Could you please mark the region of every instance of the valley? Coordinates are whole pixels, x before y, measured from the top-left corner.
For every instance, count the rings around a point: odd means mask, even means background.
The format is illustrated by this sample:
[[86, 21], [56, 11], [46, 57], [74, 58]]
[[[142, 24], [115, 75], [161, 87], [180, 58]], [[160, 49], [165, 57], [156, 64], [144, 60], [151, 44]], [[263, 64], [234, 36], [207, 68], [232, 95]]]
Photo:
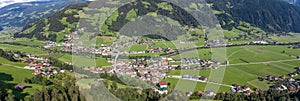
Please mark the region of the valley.
[[[247, 100], [268, 100], [272, 101], [276, 99], [285, 100], [299, 100], [300, 88], [300, 34], [298, 20], [300, 13], [300, 8], [282, 1], [260, 0], [249, 1], [227, 0], [207, 0], [207, 4], [197, 4], [189, 2], [187, 8], [181, 8], [173, 3], [157, 0], [144, 0], [127, 3], [118, 9], [113, 7], [120, 2], [116, 1], [107, 2], [111, 7], [89, 7], [98, 1], [85, 2], [80, 0], [73, 5], [60, 7], [54, 5], [68, 5], [55, 3], [51, 6], [57, 7], [31, 17], [46, 16], [31, 23], [32, 19], [22, 20], [22, 30], [18, 31], [6, 29], [0, 35], [0, 100], [11, 101], [19, 100], [26, 101], [80, 101], [101, 100], [148, 101], [158, 101], [158, 99], [191, 101], [203, 99], [208, 100], [242, 101]], [[218, 20], [206, 25], [206, 19], [202, 22], [189, 12], [194, 10], [198, 11], [211, 9], [211, 18]], [[10, 25], [15, 25], [19, 22], [14, 22]], [[208, 12], [197, 12], [200, 14]], [[14, 4], [7, 7], [14, 7]], [[49, 6], [40, 8], [48, 8]], [[203, 17], [208, 15], [198, 16]]]

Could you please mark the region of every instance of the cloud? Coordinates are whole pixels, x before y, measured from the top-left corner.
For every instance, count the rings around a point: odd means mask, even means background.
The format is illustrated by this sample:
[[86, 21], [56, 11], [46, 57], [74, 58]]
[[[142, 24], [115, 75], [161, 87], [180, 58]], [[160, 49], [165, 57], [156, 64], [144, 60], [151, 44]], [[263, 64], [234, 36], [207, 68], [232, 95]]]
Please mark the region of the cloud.
[[0, 0], [0, 8], [5, 7], [3, 6], [7, 6], [11, 4], [18, 3], [28, 2], [39, 1], [51, 1], [49, 0]]

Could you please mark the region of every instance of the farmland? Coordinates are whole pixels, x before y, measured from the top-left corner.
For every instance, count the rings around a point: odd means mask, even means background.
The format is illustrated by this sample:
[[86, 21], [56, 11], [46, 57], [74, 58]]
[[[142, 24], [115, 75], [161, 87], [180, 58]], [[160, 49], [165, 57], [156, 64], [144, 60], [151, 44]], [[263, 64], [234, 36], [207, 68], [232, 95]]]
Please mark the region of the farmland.
[[[285, 46], [238, 46], [234, 47], [226, 47], [227, 59], [230, 64], [220, 68], [226, 68], [222, 83], [220, 84], [228, 85], [237, 84], [244, 85], [248, 85], [252, 88], [259, 88], [265, 90], [267, 90], [271, 84], [266, 81], [258, 81], [256, 77], [260, 76], [277, 75], [275, 76], [285, 75], [294, 71], [294, 68], [300, 65], [300, 61], [295, 58], [296, 56], [300, 56], [300, 49], [292, 49]], [[104, 66], [102, 67], [113, 65], [104, 58], [97, 57], [94, 62], [89, 60], [93, 59], [88, 56], [76, 56], [73, 62], [71, 54], [55, 53], [50, 53], [50, 54], [45, 51], [35, 48], [23, 46], [0, 44], [0, 48], [1, 48], [7, 51], [19, 51], [38, 55], [47, 56], [53, 57], [61, 61], [66, 62], [72, 62], [78, 64], [87, 64], [90, 66]], [[2, 63], [0, 71], [6, 73], [2, 75], [11, 75], [14, 79], [10, 81], [7, 81], [7, 83], [12, 84], [23, 83], [23, 79], [26, 77], [32, 77], [32, 71], [19, 68], [17, 67], [24, 67], [26, 64], [8, 62], [2, 59], [0, 63]], [[193, 89], [193, 91], [204, 91], [207, 84], [209, 83], [195, 82], [187, 80], [180, 80], [173, 78], [166, 78], [165, 81], [171, 82], [171, 89], [184, 89], [186, 90]], [[211, 49], [198, 49], [200, 50], [195, 51], [199, 53], [196, 55], [192, 52], [185, 52], [180, 54], [190, 55], [189, 57], [194, 57], [198, 56], [201, 59], [208, 59], [212, 58]], [[172, 42], [157, 42], [150, 48], [156, 48], [160, 47], [165, 48], [175, 48]], [[35, 89], [41, 89], [41, 85], [28, 84], [24, 83], [25, 84], [33, 87], [24, 90], [20, 96], [24, 93], [32, 94]], [[130, 47], [130, 51], [145, 51], [149, 47], [146, 45], [133, 45]], [[175, 70], [168, 72], [168, 75], [182, 75], [190, 71], [186, 70]], [[200, 70], [196, 72], [192, 71], [199, 74], [196, 75], [204, 76], [209, 78], [211, 70]], [[151, 53], [133, 54], [129, 56], [156, 56], [164, 53]], [[230, 87], [226, 86], [220, 86], [219, 92], [230, 91]], [[116, 39], [110, 39], [105, 38], [99, 43], [106, 43]], [[187, 88], [179, 86], [175, 86], [178, 84], [181, 85], [193, 84], [195, 85]], [[180, 55], [174, 55], [174, 59], [180, 59]], [[16, 71], [22, 73], [22, 76], [16, 75]], [[125, 88], [125, 85], [118, 84], [121, 88]], [[9, 85], [1, 85], [6, 87]], [[178, 83], [179, 80], [182, 83]], [[297, 78], [298, 76], [294, 77]]]
[[40, 49], [30, 47], [20, 46], [12, 45], [4, 44], [0, 44], [0, 48], [6, 51], [17, 51], [29, 53], [37, 55], [48, 55], [48, 53], [44, 51], [43, 51]]
[[143, 51], [147, 50], [148, 46], [146, 45], [132, 45], [130, 49], [130, 51]]
[[[230, 63], [228, 66], [224, 66], [225, 70], [225, 74], [223, 78], [222, 84], [231, 85], [233, 84], [248, 85], [252, 88], [259, 88], [265, 90], [267, 90], [270, 85], [272, 85], [265, 81], [258, 81], [257, 76], [264, 76], [273, 75], [277, 76], [286, 75], [295, 71], [295, 67], [300, 66], [300, 61], [294, 57], [300, 55], [300, 49], [291, 49], [286, 46], [239, 46], [237, 47], [227, 47], [227, 57]], [[205, 60], [210, 54], [210, 49], [202, 49], [197, 51], [200, 58], [204, 57]], [[184, 75], [185, 70], [176, 70], [168, 72], [168, 75]], [[201, 70], [198, 75], [202, 76], [209, 77], [211, 70], [204, 70], [206, 71]], [[203, 84], [196, 84], [201, 86], [196, 86], [194, 90], [203, 90], [206, 86]], [[229, 90], [228, 88], [221, 87], [219, 91], [224, 91]], [[168, 80], [171, 81], [173, 80]]]

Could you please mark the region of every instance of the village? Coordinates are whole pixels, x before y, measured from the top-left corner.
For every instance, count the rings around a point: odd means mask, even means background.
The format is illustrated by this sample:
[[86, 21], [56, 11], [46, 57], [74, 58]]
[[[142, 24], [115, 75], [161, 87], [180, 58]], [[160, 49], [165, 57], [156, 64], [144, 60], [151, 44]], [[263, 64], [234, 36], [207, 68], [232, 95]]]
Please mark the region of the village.
[[[158, 53], [167, 54], [172, 53], [178, 51], [178, 49], [166, 48], [159, 47], [155, 48], [150, 48], [154, 45], [149, 43], [157, 42], [163, 42], [163, 40], [155, 40], [139, 39], [137, 38], [129, 41], [127, 40], [117, 44], [113, 44], [109, 45], [105, 44], [101, 44], [100, 47], [86, 47], [78, 46], [74, 47], [72, 42], [74, 42], [74, 37], [70, 35], [65, 35], [69, 40], [65, 41], [64, 43], [58, 44], [54, 42], [46, 41], [44, 48], [57, 47], [63, 47], [63, 51], [76, 53], [87, 52], [94, 54], [98, 56], [107, 56], [107, 61], [115, 65], [103, 67], [88, 67], [90, 72], [95, 73], [114, 73], [140, 79], [140, 80], [149, 81], [154, 84], [158, 84], [162, 86], [158, 89], [153, 90], [158, 91], [162, 94], [167, 92], [167, 87], [165, 87], [166, 83], [160, 82], [162, 79], [167, 77], [167, 73], [171, 70], [201, 70], [218, 69], [219, 67], [212, 64], [221, 64], [216, 61], [211, 59], [207, 59], [203, 60], [199, 58], [195, 57], [191, 58], [185, 58], [177, 60], [170, 57], [160, 56], [158, 55], [153, 57], [145, 56], [141, 56], [131, 57], [128, 59], [113, 59], [113, 57], [118, 57], [135, 55], [142, 54], [154, 54]], [[118, 51], [122, 49], [119, 47], [129, 47], [134, 44], [139, 45], [147, 45], [148, 48], [145, 50], [140, 50], [134, 51], [130, 50], [124, 51]], [[183, 75], [182, 78], [186, 79], [188, 78], [203, 81], [203, 82], [207, 81], [207, 77], [199, 76], [187, 77], [187, 75]], [[34, 67], [36, 65], [30, 65], [27, 67], [36, 69], [35, 74], [40, 74], [40, 69]], [[187, 40], [185, 41], [181, 41], [181, 43], [188, 43], [196, 40]]]
[[[217, 61], [210, 59], [205, 59], [203, 60], [197, 57], [177, 59], [171, 57], [163, 56], [158, 55], [161, 54], [166, 54], [173, 53], [180, 50], [176, 48], [164, 48], [162, 47], [152, 48], [153, 42], [163, 42], [163, 40], [155, 40], [139, 39], [137, 38], [129, 40], [123, 40], [117, 44], [102, 44], [98, 47], [93, 47], [73, 46], [75, 37], [71, 35], [65, 35], [69, 39], [63, 43], [59, 44], [50, 41], [46, 42], [46, 46], [44, 48], [56, 47], [58, 46], [63, 47], [62, 50], [68, 52], [79, 53], [86, 52], [94, 54], [97, 56], [107, 56], [106, 60], [114, 65], [110, 66], [100, 67], [88, 67], [90, 72], [95, 73], [115, 73], [120, 75], [127, 76], [140, 79], [140, 80], [149, 81], [155, 84], [159, 84], [158, 88], [152, 88], [161, 94], [167, 93], [168, 89], [168, 83], [161, 81], [164, 78], [176, 78], [192, 80], [200, 82], [208, 82], [208, 78], [204, 76], [192, 75], [182, 75], [178, 77], [174, 76], [167, 75], [168, 72], [172, 70], [203, 70], [218, 69], [221, 63]], [[284, 78], [280, 77], [268, 76], [264, 78], [259, 76], [259, 80], [278, 81], [280, 78], [284, 80], [284, 84], [271, 86], [270, 88], [278, 90], [283, 90], [298, 91], [300, 88], [299, 84], [299, 80], [295, 80], [292, 78]], [[253, 92], [250, 87], [246, 85], [242, 86], [238, 84], [233, 84], [230, 90], [235, 93], [241, 93], [250, 94]], [[148, 49], [142, 50], [134, 50], [136, 51], [128, 50], [123, 50], [122, 47], [130, 47], [133, 45], [146, 45]], [[30, 63], [27, 68], [35, 68], [35, 74], [47, 74], [52, 69], [45, 71], [41, 72], [40, 69], [35, 65], [42, 66], [42, 65]], [[263, 41], [254, 41], [248, 44], [268, 44], [271, 42]], [[179, 42], [181, 43], [192, 43], [198, 40], [187, 39]], [[299, 71], [287, 75], [291, 77], [298, 75]], [[145, 56], [145, 54], [158, 54], [155, 56]], [[127, 55], [127, 59], [113, 59], [115, 58], [126, 57]], [[296, 45], [291, 48], [298, 47]], [[57, 73], [57, 71], [53, 71], [55, 72], [50, 73]], [[42, 67], [46, 67], [49, 65], [46, 65]]]

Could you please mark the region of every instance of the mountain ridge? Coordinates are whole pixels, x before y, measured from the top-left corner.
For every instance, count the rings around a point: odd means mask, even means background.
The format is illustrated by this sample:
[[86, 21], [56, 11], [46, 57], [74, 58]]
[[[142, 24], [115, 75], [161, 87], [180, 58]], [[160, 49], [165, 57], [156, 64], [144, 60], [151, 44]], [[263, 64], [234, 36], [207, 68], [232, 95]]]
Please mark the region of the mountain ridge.
[[[300, 32], [300, 16], [300, 7], [294, 6], [284, 2], [277, 0], [250, 0], [252, 1], [246, 0], [208, 0], [208, 4], [212, 4], [212, 7], [216, 13], [216, 15], [221, 24], [222, 28], [227, 30], [238, 29], [243, 29], [243, 27], [247, 27], [252, 26], [257, 27], [269, 33], [281, 33], [296, 32]], [[36, 23], [32, 23], [33, 25], [28, 24], [21, 32], [15, 34], [15, 37], [26, 37], [30, 38], [34, 37], [40, 37], [37, 39], [48, 40], [49, 38], [42, 38], [46, 36], [40, 33], [45, 33], [45, 28], [52, 33], [55, 33], [55, 37], [59, 36], [59, 33], [67, 33], [63, 30], [69, 29], [69, 33], [75, 30], [76, 26], [77, 25], [73, 25], [74, 22], [78, 22], [79, 18], [74, 18], [74, 16], [78, 16], [78, 10], [83, 9], [83, 7], [87, 7], [89, 3], [83, 3], [85, 4], [80, 4], [69, 6], [61, 11], [57, 12], [54, 16], [47, 18], [50, 22], [45, 24], [42, 19]], [[70, 15], [62, 13], [67, 11], [71, 7], [78, 9], [75, 11], [71, 11], [74, 12]], [[30, 31], [34, 25], [38, 25], [41, 28], [36, 28]], [[49, 27], [51, 26], [45, 27], [48, 25], [53, 25], [54, 23], [57, 27]], [[249, 23], [251, 25], [244, 26], [245, 23]], [[56, 38], [51, 38], [54, 42]], [[267, 4], [271, 2], [273, 4]], [[290, 12], [286, 12], [286, 10]], [[263, 31], [257, 32], [259, 33]], [[50, 37], [52, 36], [50, 33]]]
[[33, 21], [37, 21], [38, 19], [42, 19], [50, 16], [63, 8], [68, 5], [86, 2], [86, 0], [62, 0], [64, 1], [58, 0], [52, 0], [48, 1], [38, 1], [21, 3], [17, 3], [13, 4], [0, 8], [0, 26], [4, 28], [11, 27], [21, 27], [21, 28], [27, 24]]

